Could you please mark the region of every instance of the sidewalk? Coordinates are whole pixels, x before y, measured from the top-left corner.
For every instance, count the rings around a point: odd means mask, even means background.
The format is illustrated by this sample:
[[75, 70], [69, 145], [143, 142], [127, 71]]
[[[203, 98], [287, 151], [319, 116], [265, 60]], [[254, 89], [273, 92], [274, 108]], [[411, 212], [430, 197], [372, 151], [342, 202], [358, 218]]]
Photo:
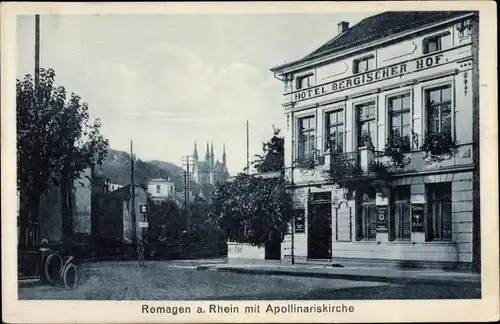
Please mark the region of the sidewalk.
[[321, 265], [308, 265], [298, 264], [294, 265], [272, 264], [229, 264], [207, 264], [199, 266], [195, 269], [199, 270], [231, 272], [255, 274], [282, 275], [306, 277], [326, 278], [363, 281], [385, 282], [399, 284], [421, 284], [444, 285], [480, 285], [481, 281], [480, 274], [459, 272], [455, 272], [440, 270], [403, 270], [390, 268], [346, 267], [336, 267]]

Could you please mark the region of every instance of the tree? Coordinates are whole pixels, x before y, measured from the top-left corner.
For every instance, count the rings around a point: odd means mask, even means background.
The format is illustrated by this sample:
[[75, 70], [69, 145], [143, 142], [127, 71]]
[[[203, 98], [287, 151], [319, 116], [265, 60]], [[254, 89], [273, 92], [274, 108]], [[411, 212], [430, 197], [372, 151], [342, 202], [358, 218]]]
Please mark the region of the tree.
[[72, 94], [70, 99], [66, 104], [66, 90], [63, 86], [55, 87], [54, 82], [55, 74], [53, 70], [41, 69], [38, 87], [36, 88], [32, 77], [28, 74], [21, 80], [16, 80], [17, 146], [17, 184], [21, 199], [21, 237], [24, 237], [24, 225], [29, 221], [38, 221], [39, 213], [40, 196], [48, 190], [51, 185], [59, 185], [62, 196], [63, 234], [66, 242], [70, 239], [72, 221], [71, 190], [75, 181], [86, 167], [101, 163], [107, 152], [108, 141], [100, 135], [100, 120], [90, 122], [87, 104], [81, 103], [79, 96]]
[[[186, 243], [187, 233], [188, 228], [187, 223], [187, 218], [184, 210], [180, 209], [175, 201], [169, 200], [158, 202], [153, 201], [150, 196], [148, 203], [150, 207], [149, 214], [150, 230], [148, 234], [149, 242], [167, 243], [174, 244]], [[201, 200], [189, 204], [190, 218], [190, 229], [191, 233], [190, 238], [190, 243], [212, 243], [223, 239], [218, 228], [212, 219], [208, 217], [209, 208], [205, 201]]]
[[158, 202], [153, 201], [149, 195], [148, 200], [149, 212], [148, 219], [150, 223], [150, 229], [148, 235], [150, 243], [157, 242], [164, 243], [168, 242], [172, 243], [180, 240], [181, 233], [185, 225], [179, 207], [175, 201], [169, 200]]
[[55, 130], [52, 126], [54, 122], [54, 118], [58, 111], [62, 110], [64, 105], [65, 91], [63, 87], [53, 88], [54, 76], [53, 71], [41, 70], [39, 85], [36, 92], [33, 78], [28, 74], [21, 80], [16, 80], [16, 108], [17, 130], [17, 185], [20, 195], [20, 222], [21, 238], [25, 237], [24, 232], [27, 222], [38, 221], [39, 213], [40, 195], [47, 191], [51, 183], [57, 183], [57, 179], [52, 177], [53, 165], [50, 158], [50, 154], [55, 148]]
[[190, 238], [191, 243], [195, 244], [198, 243], [215, 243], [218, 241], [223, 241], [224, 239], [222, 234], [219, 228], [212, 218], [209, 217], [210, 213], [210, 208], [207, 204], [205, 200], [200, 199], [190, 204], [190, 229], [191, 233]]
[[260, 155], [256, 155], [256, 160], [252, 164], [257, 171], [261, 173], [265, 172], [278, 171], [283, 170], [284, 164], [284, 138], [279, 136], [280, 129], [274, 128], [273, 132], [274, 134], [268, 142], [263, 143], [262, 149], [263, 153]]
[[278, 236], [282, 241], [287, 232], [292, 213], [292, 207], [291, 198], [286, 191], [287, 184], [283, 177], [265, 178], [240, 173], [233, 182], [218, 185], [215, 190], [210, 215], [223, 230], [230, 241], [260, 246], [264, 245]]

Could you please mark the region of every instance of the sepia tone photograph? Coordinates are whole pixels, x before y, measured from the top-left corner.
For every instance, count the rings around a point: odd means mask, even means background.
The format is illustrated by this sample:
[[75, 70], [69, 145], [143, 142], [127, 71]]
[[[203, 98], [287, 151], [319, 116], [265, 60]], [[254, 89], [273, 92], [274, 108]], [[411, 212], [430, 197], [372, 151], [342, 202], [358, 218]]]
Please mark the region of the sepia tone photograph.
[[8, 79], [14, 96], [6, 107], [2, 101], [2, 126], [7, 108], [12, 129], [12, 191], [17, 195], [7, 200], [16, 216], [11, 218], [8, 242], [2, 233], [2, 245], [8, 244], [17, 258], [9, 261], [18, 270], [13, 293], [17, 301], [143, 301], [134, 306], [137, 317], [155, 314], [154, 321], [176, 321], [184, 314], [220, 316], [263, 316], [258, 321], [276, 322], [277, 316], [351, 314], [361, 310], [357, 301], [484, 300], [484, 227], [498, 226], [498, 220], [486, 223], [484, 188], [484, 133], [483, 122], [486, 100], [480, 94], [486, 84], [480, 64], [484, 38], [479, 35], [484, 9], [408, 10], [374, 5], [369, 10], [257, 13], [192, 12], [102, 13], [27, 12], [13, 15], [12, 72]]

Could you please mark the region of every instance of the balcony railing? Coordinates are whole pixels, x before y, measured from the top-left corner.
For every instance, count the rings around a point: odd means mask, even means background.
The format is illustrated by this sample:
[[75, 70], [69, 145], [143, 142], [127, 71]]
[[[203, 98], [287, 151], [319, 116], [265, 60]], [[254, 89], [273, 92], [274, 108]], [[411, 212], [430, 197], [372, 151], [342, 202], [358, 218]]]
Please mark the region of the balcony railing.
[[360, 152], [356, 151], [357, 152], [333, 152], [329, 154], [330, 162], [326, 167], [327, 167], [331, 177], [335, 179], [344, 179], [356, 177], [362, 175], [362, 170], [360, 164]]
[[315, 169], [315, 167], [319, 165], [324, 165], [325, 161], [324, 157], [318, 149], [314, 148], [309, 148], [305, 151], [301, 144], [298, 147], [298, 154], [297, 158], [293, 162], [293, 167], [304, 170], [311, 170]]
[[389, 174], [387, 167], [389, 159], [385, 156], [384, 152], [376, 151], [369, 149], [361, 149], [354, 152], [332, 152], [328, 155], [329, 159], [325, 164], [330, 180], [337, 182], [343, 182], [353, 180], [385, 179]]

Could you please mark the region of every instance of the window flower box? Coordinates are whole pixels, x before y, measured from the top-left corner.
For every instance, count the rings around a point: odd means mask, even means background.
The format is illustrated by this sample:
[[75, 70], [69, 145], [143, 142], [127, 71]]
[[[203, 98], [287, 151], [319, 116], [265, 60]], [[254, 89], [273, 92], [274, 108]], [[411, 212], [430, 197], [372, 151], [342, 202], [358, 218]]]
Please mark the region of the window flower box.
[[425, 136], [421, 149], [424, 153], [424, 160], [432, 162], [438, 162], [451, 159], [458, 150], [457, 144], [449, 133], [436, 133], [428, 132]]

